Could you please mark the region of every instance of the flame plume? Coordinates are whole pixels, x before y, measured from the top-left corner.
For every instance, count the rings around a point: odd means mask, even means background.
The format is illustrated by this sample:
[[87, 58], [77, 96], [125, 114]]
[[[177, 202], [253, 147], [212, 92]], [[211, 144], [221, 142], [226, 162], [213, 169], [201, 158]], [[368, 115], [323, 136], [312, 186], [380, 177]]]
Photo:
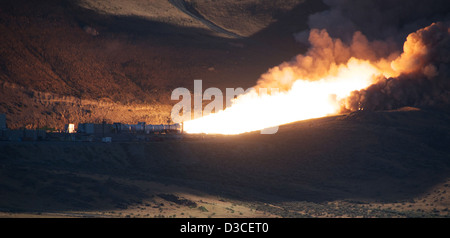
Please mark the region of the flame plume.
[[[313, 29], [310, 34], [311, 49], [304, 55], [298, 55], [293, 61], [284, 63], [269, 70], [266, 74], [262, 75], [256, 86], [249, 92], [241, 95], [234, 100], [231, 106], [222, 111], [197, 119], [184, 122], [184, 131], [188, 133], [229, 134], [237, 134], [259, 130], [301, 120], [321, 117], [340, 113], [343, 109], [354, 110], [359, 110], [364, 97], [357, 93], [362, 92], [371, 86], [385, 82], [390, 79], [419, 72], [427, 77], [432, 78], [438, 75], [438, 70], [436, 65], [430, 62], [431, 49], [443, 41], [448, 42], [450, 29], [441, 23], [436, 23], [409, 35], [404, 45], [404, 52], [386, 52], [391, 48], [387, 42], [371, 42], [360, 32], [354, 33], [351, 45], [345, 45], [340, 39], [332, 39], [325, 30]], [[259, 93], [261, 88], [279, 89], [271, 94]]]

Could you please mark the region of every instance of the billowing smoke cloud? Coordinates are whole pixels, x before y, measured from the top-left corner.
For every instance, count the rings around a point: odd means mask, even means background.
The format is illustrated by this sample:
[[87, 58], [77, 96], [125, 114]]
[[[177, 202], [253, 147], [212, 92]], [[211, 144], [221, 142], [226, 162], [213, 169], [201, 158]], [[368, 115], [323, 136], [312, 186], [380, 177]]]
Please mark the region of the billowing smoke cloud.
[[449, 89], [450, 73], [449, 65], [450, 45], [449, 38], [450, 4], [445, 0], [422, 1], [411, 0], [407, 1], [373, 0], [366, 1], [346, 0], [323, 0], [330, 7], [328, 10], [311, 15], [308, 23], [311, 29], [294, 35], [297, 40], [309, 44], [309, 50], [304, 54], [296, 56], [292, 61], [284, 63], [271, 69], [267, 73], [263, 74], [256, 87], [271, 88], [278, 88], [285, 91], [289, 90], [296, 80], [315, 81], [327, 76], [336, 74], [340, 65], [345, 64], [352, 58], [368, 61], [382, 72], [373, 85], [364, 90], [353, 92], [351, 96], [343, 102], [342, 111], [352, 111], [360, 109], [371, 110], [391, 109], [406, 106], [434, 105], [438, 103], [450, 103]]
[[[222, 111], [196, 120], [185, 122], [184, 127], [188, 133], [213, 133], [234, 134], [268, 128], [296, 121], [335, 114], [344, 111], [393, 109], [405, 106], [435, 105], [441, 103], [450, 103], [450, 28], [447, 19], [450, 12], [445, 1], [373, 1], [325, 0], [331, 8], [326, 11], [312, 15], [310, 19], [311, 29], [308, 33], [309, 50], [304, 54], [298, 55], [290, 61], [272, 68], [259, 79], [254, 89], [236, 98], [230, 107]], [[258, 93], [259, 89], [277, 89], [273, 94]], [[301, 33], [297, 35], [298, 40], [307, 34]], [[444, 21], [429, 22], [438, 18]]]
[[316, 29], [312, 29], [309, 36], [309, 41], [311, 46], [307, 53], [296, 56], [292, 61], [284, 63], [271, 69], [266, 73], [262, 75], [257, 86], [263, 88], [278, 88], [281, 90], [289, 90], [294, 82], [300, 80], [315, 81], [330, 75], [336, 75], [340, 65], [345, 64], [352, 58], [369, 61], [381, 69], [388, 74], [392, 71], [389, 63], [400, 55], [400, 51], [395, 50], [395, 46], [389, 42], [377, 41], [370, 41], [359, 31], [353, 33], [352, 39], [349, 45], [345, 43], [339, 38], [332, 38], [325, 29], [320, 30]]
[[354, 91], [351, 96], [347, 98], [343, 109], [352, 111], [361, 109], [368, 110], [374, 110], [393, 109], [405, 106], [429, 106], [443, 104], [450, 104], [450, 31], [449, 24], [438, 22], [409, 35], [404, 45], [404, 53], [390, 64], [394, 70], [400, 73], [397, 77], [382, 78], [376, 83], [364, 90]]

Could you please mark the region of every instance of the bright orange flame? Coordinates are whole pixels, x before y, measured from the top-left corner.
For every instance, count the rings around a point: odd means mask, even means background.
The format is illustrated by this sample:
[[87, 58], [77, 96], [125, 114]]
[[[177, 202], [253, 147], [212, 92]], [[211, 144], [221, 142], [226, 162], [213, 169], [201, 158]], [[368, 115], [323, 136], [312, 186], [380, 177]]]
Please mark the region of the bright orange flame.
[[248, 93], [241, 95], [234, 100], [231, 106], [222, 111], [197, 119], [184, 122], [184, 131], [188, 133], [227, 134], [237, 134], [259, 130], [301, 120], [321, 117], [337, 113], [340, 108], [340, 100], [349, 96], [352, 91], [363, 89], [369, 86], [374, 82], [374, 78], [382, 73], [379, 69], [367, 61], [351, 58], [347, 63], [339, 66], [335, 75], [330, 75], [319, 80], [313, 81], [299, 79], [295, 81], [290, 89], [285, 92], [277, 92], [269, 94], [260, 94], [254, 89]]
[[[311, 29], [309, 40], [312, 46], [306, 55], [298, 55], [294, 62], [286, 62], [270, 70], [262, 76], [253, 90], [236, 98], [231, 106], [220, 112], [197, 119], [184, 122], [184, 131], [189, 133], [226, 134], [237, 134], [269, 128], [296, 121], [321, 117], [338, 113], [352, 91], [364, 89], [375, 83], [377, 78], [387, 77], [397, 77], [402, 74], [420, 73], [431, 79], [438, 74], [436, 66], [430, 63], [429, 54], [429, 48], [439, 44], [444, 32], [450, 33], [450, 29], [441, 23], [434, 23], [429, 26], [412, 33], [407, 37], [402, 53], [396, 52], [383, 51], [382, 49], [390, 49], [389, 44], [380, 42], [369, 42], [361, 32], [355, 32], [351, 45], [345, 45], [340, 39], [332, 39], [325, 30]], [[256, 89], [265, 87], [278, 87], [281, 91], [269, 94], [258, 93]]]

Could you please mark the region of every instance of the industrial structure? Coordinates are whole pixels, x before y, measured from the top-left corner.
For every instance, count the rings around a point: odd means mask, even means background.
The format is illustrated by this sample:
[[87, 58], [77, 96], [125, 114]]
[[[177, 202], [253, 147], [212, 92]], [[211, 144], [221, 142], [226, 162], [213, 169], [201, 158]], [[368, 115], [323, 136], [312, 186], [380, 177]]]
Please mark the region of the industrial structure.
[[168, 139], [177, 138], [183, 131], [182, 124], [174, 124], [166, 125], [162, 124], [158, 125], [148, 124], [144, 122], [139, 122], [136, 124], [115, 123], [111, 124], [103, 122], [104, 123], [82, 123], [78, 124], [77, 128], [72, 131], [70, 130], [72, 123], [65, 126], [70, 129], [65, 131], [71, 136], [72, 140], [90, 141], [113, 142], [140, 141], [158, 141], [164, 139]]
[[115, 123], [111, 124], [103, 123], [99, 124], [91, 123], [82, 123], [78, 125], [77, 133], [92, 134], [106, 134], [113, 133], [117, 134], [121, 133], [150, 134], [161, 134], [178, 133], [182, 133], [182, 124], [173, 124], [167, 125], [161, 124], [159, 125], [147, 124], [144, 122], [140, 122], [136, 124], [131, 124]]
[[66, 124], [63, 130], [55, 132], [38, 129], [34, 130], [24, 129], [11, 130], [6, 127], [6, 114], [0, 114], [0, 141], [66, 141], [103, 142], [107, 143], [114, 142], [141, 141], [158, 141], [168, 139], [178, 139], [183, 132], [182, 124], [158, 124], [160, 125], [147, 124], [144, 122], [139, 122], [135, 124], [114, 123], [110, 124], [105, 122], [101, 123], [81, 123], [76, 126], [76, 125], [72, 123]]

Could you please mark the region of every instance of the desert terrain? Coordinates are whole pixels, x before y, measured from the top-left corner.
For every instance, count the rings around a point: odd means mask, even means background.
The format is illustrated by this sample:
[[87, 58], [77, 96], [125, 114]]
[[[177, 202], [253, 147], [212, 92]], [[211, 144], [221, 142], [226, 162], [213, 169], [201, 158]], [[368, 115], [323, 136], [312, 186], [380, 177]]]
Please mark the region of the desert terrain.
[[166, 217], [174, 218], [243, 217], [448, 217], [450, 200], [449, 153], [449, 125], [450, 113], [446, 110], [406, 108], [397, 111], [361, 112], [304, 121], [282, 126], [276, 135], [262, 135], [256, 132], [232, 136], [185, 135], [182, 139], [151, 142], [102, 144], [77, 142], [1, 142], [1, 204], [3, 217], [129, 217], [143, 218]]
[[203, 79], [203, 88], [216, 87], [220, 89], [241, 87], [246, 89], [254, 85], [259, 76], [269, 68], [293, 57], [307, 48], [296, 42], [291, 34], [306, 28], [307, 14], [326, 8], [320, 1], [264, 1], [268, 4], [259, 5], [256, 1], [147, 1], [143, 0], [123, 1], [80, 1], [66, 0], [62, 1], [48, 0], [38, 2], [25, 0], [0, 2], [0, 86], [0, 111], [9, 115], [7, 119], [9, 128], [49, 128], [62, 129], [66, 123], [98, 122], [104, 120], [113, 122], [132, 123], [143, 121], [156, 124], [165, 123], [175, 101], [170, 100], [170, 93], [179, 86], [193, 90], [193, 79]]
[[[450, 217], [450, 110], [447, 105], [401, 107], [394, 110], [359, 111], [281, 125], [276, 135], [262, 135], [259, 131], [237, 135], [182, 135], [176, 138], [162, 136], [160, 140], [135, 142], [0, 141], [0, 217], [66, 218], [70, 217], [137, 218], [300, 218], [308, 217], [371, 218]], [[180, 1], [112, 0], [103, 1], [87, 0], [1, 0], [0, 8], [0, 113], [5, 114], [8, 129], [62, 129], [66, 123], [107, 122], [162, 124], [168, 121], [174, 101], [170, 100], [171, 91], [181, 86], [193, 90], [193, 79], [202, 79], [204, 88], [251, 88], [268, 69], [307, 51], [309, 46], [294, 39], [297, 33], [308, 30], [309, 16], [327, 10], [329, 6], [317, 0], [223, 0], [219, 1], [191, 0]]]

